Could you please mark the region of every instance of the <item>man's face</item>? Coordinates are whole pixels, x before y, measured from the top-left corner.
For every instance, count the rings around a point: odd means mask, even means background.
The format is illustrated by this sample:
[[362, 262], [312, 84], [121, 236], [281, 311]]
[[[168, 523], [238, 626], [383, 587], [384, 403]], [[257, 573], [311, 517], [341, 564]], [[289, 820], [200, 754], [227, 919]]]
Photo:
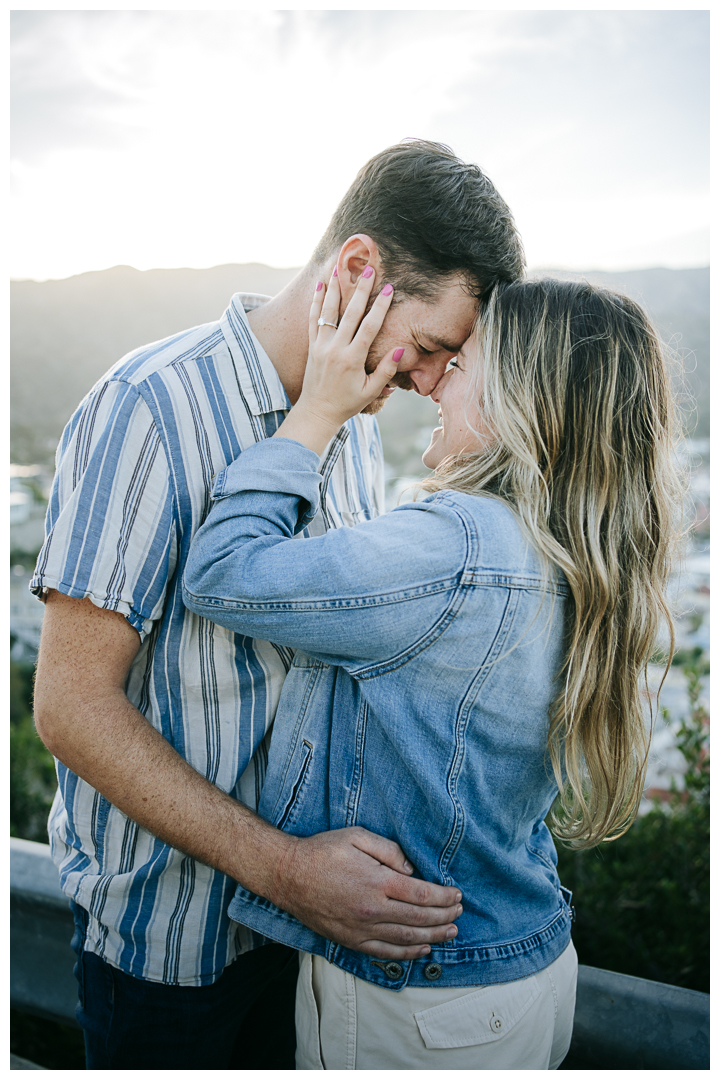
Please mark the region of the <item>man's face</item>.
[[377, 413], [395, 389], [414, 390], [422, 396], [430, 395], [444, 374], [449, 360], [456, 356], [469, 336], [477, 313], [477, 303], [459, 280], [442, 287], [434, 301], [410, 298], [394, 301], [369, 352], [366, 367], [367, 372], [374, 371], [382, 357], [391, 349], [402, 347], [405, 353], [398, 365], [398, 372], [381, 395], [365, 409], [365, 413]]

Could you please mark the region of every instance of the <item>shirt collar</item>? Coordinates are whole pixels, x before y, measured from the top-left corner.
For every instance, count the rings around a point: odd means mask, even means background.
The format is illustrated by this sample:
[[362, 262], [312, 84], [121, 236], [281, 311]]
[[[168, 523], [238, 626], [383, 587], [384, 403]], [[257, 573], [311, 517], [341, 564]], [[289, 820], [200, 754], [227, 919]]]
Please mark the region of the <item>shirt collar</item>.
[[249, 326], [246, 311], [260, 306], [271, 298], [260, 294], [236, 293], [220, 320], [220, 325], [235, 366], [241, 388], [253, 415], [290, 409], [291, 405], [279, 376], [269, 357]]

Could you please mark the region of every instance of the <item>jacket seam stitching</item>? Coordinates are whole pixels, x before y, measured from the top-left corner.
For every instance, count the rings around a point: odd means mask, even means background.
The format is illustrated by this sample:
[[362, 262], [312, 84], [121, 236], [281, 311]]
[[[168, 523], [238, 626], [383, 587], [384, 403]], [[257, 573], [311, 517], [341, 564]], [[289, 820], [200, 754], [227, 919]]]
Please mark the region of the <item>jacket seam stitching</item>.
[[555, 875], [557, 878], [557, 868], [547, 857], [544, 852], [532, 846], [528, 840], [525, 844], [527, 850], [532, 854], [540, 858], [543, 862]]
[[463, 583], [463, 578], [467, 570], [468, 563], [475, 549], [477, 540], [475, 532], [471, 527], [472, 523], [467, 521], [463, 515], [454, 510], [463, 528], [465, 540], [465, 552], [462, 571], [456, 577], [456, 582], [444, 612], [440, 615], [434, 626], [413, 644], [401, 653], [382, 662], [370, 665], [352, 672], [352, 677], [358, 679], [377, 677], [398, 669], [417, 657], [440, 638], [460, 610], [466, 595], [467, 587]]
[[455, 810], [453, 828], [443, 850], [439, 863], [439, 870], [444, 879], [448, 881], [448, 868], [463, 836], [465, 813], [462, 804], [457, 795], [457, 786], [465, 757], [466, 747], [466, 731], [472, 706], [488, 676], [493, 659], [506, 640], [513, 622], [516, 611], [516, 598], [509, 589], [505, 606], [494, 640], [490, 645], [481, 667], [465, 695], [455, 726], [456, 736], [455, 752], [447, 780], [446, 788]]
[[356, 749], [354, 765], [346, 814], [346, 827], [352, 826], [356, 824], [362, 785], [362, 777], [364, 768], [365, 736], [368, 713], [368, 702], [364, 699], [357, 727], [355, 742]]

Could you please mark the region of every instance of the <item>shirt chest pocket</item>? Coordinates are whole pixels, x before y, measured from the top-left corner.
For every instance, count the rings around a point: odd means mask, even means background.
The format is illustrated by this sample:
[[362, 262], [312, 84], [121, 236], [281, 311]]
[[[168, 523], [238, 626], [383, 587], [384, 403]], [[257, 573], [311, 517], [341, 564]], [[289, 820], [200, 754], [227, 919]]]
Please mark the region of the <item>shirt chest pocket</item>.
[[344, 526], [352, 527], [360, 523], [371, 520], [373, 515], [369, 508], [361, 507], [353, 507], [349, 509], [343, 509], [339, 511], [342, 522]]
[[527, 1012], [540, 995], [540, 988], [534, 976], [519, 982], [486, 987], [423, 1011], [414, 1014], [421, 1035], [427, 1049], [445, 1049], [479, 1045], [498, 1041], [506, 1036]]

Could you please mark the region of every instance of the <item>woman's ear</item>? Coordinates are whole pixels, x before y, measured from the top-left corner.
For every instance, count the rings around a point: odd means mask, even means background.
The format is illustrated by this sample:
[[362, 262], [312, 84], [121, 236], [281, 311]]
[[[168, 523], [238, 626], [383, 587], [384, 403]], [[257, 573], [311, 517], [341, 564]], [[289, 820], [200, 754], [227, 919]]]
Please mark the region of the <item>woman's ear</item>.
[[339, 252], [336, 266], [338, 275], [341, 295], [340, 314], [342, 315], [354, 292], [358, 281], [369, 264], [376, 273], [376, 281], [380, 280], [379, 276], [381, 265], [380, 255], [376, 244], [372, 238], [365, 234], [355, 234], [346, 240]]

